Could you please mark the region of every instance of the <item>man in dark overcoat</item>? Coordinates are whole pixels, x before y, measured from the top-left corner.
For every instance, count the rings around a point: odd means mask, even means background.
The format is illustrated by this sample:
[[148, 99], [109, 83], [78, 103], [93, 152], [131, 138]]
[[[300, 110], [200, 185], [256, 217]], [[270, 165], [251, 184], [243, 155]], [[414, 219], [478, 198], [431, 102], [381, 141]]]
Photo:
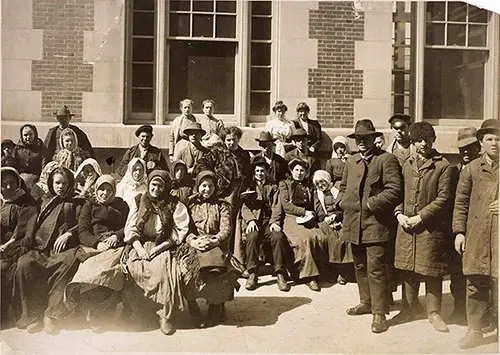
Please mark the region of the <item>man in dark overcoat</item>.
[[463, 349], [473, 348], [481, 344], [483, 336], [482, 327], [482, 318], [489, 305], [496, 324], [498, 315], [498, 207], [499, 173], [498, 169], [499, 151], [499, 121], [495, 119], [489, 119], [484, 121], [477, 133], [477, 137], [482, 147], [483, 153], [480, 157], [466, 165], [460, 175], [455, 201], [453, 216], [453, 231], [455, 235], [455, 249], [462, 254], [463, 270], [467, 280], [467, 291], [466, 310], [468, 330], [466, 334], [459, 342], [459, 347]]
[[322, 139], [322, 130], [321, 125], [318, 120], [309, 117], [310, 109], [306, 102], [301, 102], [296, 106], [297, 118], [291, 121], [294, 125], [294, 129], [304, 129], [310, 137], [310, 144], [308, 147], [309, 152], [317, 158], [321, 145]]
[[374, 145], [375, 138], [383, 133], [376, 132], [371, 120], [363, 119], [356, 123], [355, 132], [347, 137], [356, 139], [359, 152], [350, 157], [346, 163], [340, 188], [341, 197], [340, 208], [344, 210], [343, 227], [341, 231], [341, 238], [345, 241], [351, 243], [360, 299], [360, 304], [347, 310], [347, 314], [351, 315], [374, 314], [371, 329], [373, 333], [380, 333], [386, 331], [388, 327], [385, 316], [388, 311], [388, 283], [386, 265], [386, 259], [390, 246], [391, 230], [396, 222], [393, 213], [394, 209], [401, 201], [402, 180], [401, 171], [396, 157], [389, 153], [378, 148]]

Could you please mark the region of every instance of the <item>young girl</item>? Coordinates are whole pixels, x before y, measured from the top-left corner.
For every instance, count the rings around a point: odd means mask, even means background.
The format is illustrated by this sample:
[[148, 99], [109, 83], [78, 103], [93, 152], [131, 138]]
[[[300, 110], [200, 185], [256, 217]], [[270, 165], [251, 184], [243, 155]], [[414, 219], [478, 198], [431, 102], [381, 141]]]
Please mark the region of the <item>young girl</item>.
[[49, 192], [44, 198], [34, 231], [25, 241], [29, 251], [19, 258], [15, 275], [14, 303], [21, 311], [18, 328], [26, 328], [31, 333], [37, 332], [43, 329], [47, 334], [57, 334], [59, 330], [58, 320], [62, 319], [68, 312], [63, 300], [64, 289], [76, 271], [79, 263], [84, 258], [83, 251], [79, 248], [77, 233], [77, 206], [73, 198], [73, 188], [74, 184], [73, 173], [64, 167], [58, 167], [49, 175], [48, 182]]
[[8, 167], [1, 167], [0, 172], [1, 184], [0, 225], [1, 241], [0, 239], [1, 265], [1, 313], [2, 325], [8, 320], [9, 308], [11, 300], [14, 273], [17, 259], [27, 250], [21, 246], [20, 241], [31, 233], [36, 221], [37, 213], [36, 203], [33, 199], [25, 190], [22, 179], [19, 174], [14, 168]]
[[[160, 329], [163, 334], [171, 336], [176, 330], [171, 321], [174, 311], [183, 309], [182, 279], [178, 264], [183, 249], [179, 247], [189, 232], [189, 214], [186, 206], [170, 195], [171, 183], [168, 172], [161, 170], [155, 170], [148, 175], [148, 189], [146, 193], [136, 196], [135, 203], [131, 208], [125, 228], [125, 242], [133, 246], [126, 261], [126, 268], [135, 284], [142, 289], [145, 297], [161, 308], [157, 313], [160, 319]], [[142, 306], [130, 300], [132, 308]], [[144, 299], [139, 301], [144, 304]]]
[[76, 189], [77, 197], [88, 199], [94, 195], [94, 190], [96, 181], [102, 174], [102, 172], [99, 164], [96, 160], [92, 158], [88, 158], [81, 163], [76, 171], [75, 176]]
[[188, 174], [188, 170], [186, 165], [182, 160], [172, 162], [171, 169], [172, 185], [171, 194], [179, 199], [180, 202], [186, 204], [188, 203], [188, 199], [191, 195], [193, 191], [193, 181]]
[[333, 149], [332, 156], [326, 163], [325, 169], [330, 175], [334, 184], [337, 189], [340, 185], [342, 178], [344, 167], [347, 160], [350, 155], [350, 151], [348, 143], [347, 138], [342, 136], [338, 136], [333, 139], [332, 144]]
[[121, 198], [131, 207], [135, 202], [135, 198], [138, 194], [142, 194], [146, 192], [148, 184], [147, 183], [146, 164], [144, 160], [140, 158], [133, 158], [128, 164], [127, 170], [124, 176], [121, 180], [116, 187], [116, 196]]
[[49, 193], [48, 184], [48, 178], [53, 171], [59, 166], [59, 162], [52, 161], [46, 164], [42, 170], [39, 180], [34, 184], [30, 191], [31, 195], [38, 204], [39, 206], [41, 203], [42, 197], [48, 193]]
[[53, 160], [58, 162], [61, 165], [75, 172], [79, 166], [85, 159], [90, 158], [89, 152], [83, 151], [78, 145], [78, 139], [76, 133], [70, 128], [65, 128], [60, 135], [60, 145], [62, 148], [59, 152], [54, 155]]
[[349, 244], [342, 241], [338, 232], [342, 226], [342, 211], [337, 208], [337, 204], [339, 201], [339, 191], [332, 183], [330, 175], [325, 170], [319, 170], [314, 173], [313, 182], [316, 188], [314, 195], [314, 209], [319, 222], [319, 227], [328, 237], [328, 245], [329, 263], [334, 264], [336, 273], [338, 274], [337, 282], [342, 285], [347, 284], [347, 278], [352, 278], [353, 274], [353, 262], [351, 249]]
[[96, 180], [94, 195], [85, 204], [80, 213], [78, 224], [78, 231], [80, 243], [85, 246], [95, 249], [99, 254], [91, 257], [81, 264], [76, 274], [66, 288], [66, 303], [69, 308], [74, 308], [79, 302], [84, 313], [88, 315], [90, 328], [95, 332], [99, 333], [105, 331], [105, 322], [115, 309], [118, 301], [117, 292], [123, 288], [124, 278], [120, 265], [120, 257], [123, 250], [121, 246], [124, 238], [124, 228], [129, 210], [127, 203], [120, 198], [115, 198], [116, 187], [114, 178], [110, 175], [103, 175]]
[[20, 139], [15, 149], [14, 156], [16, 160], [19, 171], [28, 188], [31, 188], [38, 179], [42, 170], [42, 164], [44, 159], [45, 149], [43, 142], [38, 136], [37, 130], [35, 126], [30, 124], [24, 124], [20, 130]]

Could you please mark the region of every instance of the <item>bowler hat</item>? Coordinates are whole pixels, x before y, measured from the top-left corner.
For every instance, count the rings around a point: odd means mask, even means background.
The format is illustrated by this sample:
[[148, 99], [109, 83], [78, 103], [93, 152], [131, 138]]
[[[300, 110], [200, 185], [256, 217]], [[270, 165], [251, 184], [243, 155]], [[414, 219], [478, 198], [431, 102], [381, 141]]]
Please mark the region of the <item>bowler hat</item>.
[[465, 127], [467, 128], [462, 128], [458, 130], [457, 141], [457, 146], [458, 148], [462, 148], [474, 143], [478, 143], [477, 137], [477, 131], [475, 127]]
[[288, 163], [288, 167], [291, 172], [296, 165], [300, 165], [305, 168], [306, 172], [309, 168], [309, 165], [307, 161], [298, 158], [294, 158]]
[[264, 157], [260, 156], [258, 156], [254, 158], [251, 163], [252, 167], [259, 166], [264, 166], [267, 168], [269, 168], [269, 164], [267, 162]]
[[262, 131], [257, 138], [255, 138], [256, 141], [261, 142], [273, 142], [277, 140], [277, 138], [274, 138], [271, 133], [266, 131]]
[[138, 127], [135, 132], [135, 136], [138, 137], [143, 132], [150, 133], [148, 134], [153, 134], [153, 127], [150, 125], [143, 125], [139, 127]]
[[71, 113], [69, 109], [66, 105], [63, 105], [62, 107], [55, 112], [54, 111], [53, 115], [58, 116], [73, 116], [75, 115]]
[[389, 122], [391, 125], [394, 120], [399, 120], [404, 121], [407, 125], [411, 124], [411, 116], [406, 114], [397, 113], [395, 114], [389, 118], [388, 122]]
[[477, 137], [478, 141], [481, 141], [484, 135], [484, 134], [491, 133], [498, 135], [499, 133], [499, 121], [496, 119], [488, 119], [482, 122], [481, 128], [477, 131]]
[[206, 134], [206, 132], [202, 127], [200, 123], [196, 122], [189, 121], [185, 126], [183, 130], [183, 133], [186, 135], [190, 134], [188, 133], [194, 131], [198, 131], [202, 133], [202, 135]]
[[375, 137], [383, 135], [383, 133], [375, 131], [375, 127], [370, 119], [361, 119], [356, 122], [355, 129], [354, 133], [348, 135], [347, 137], [352, 138], [356, 138], [357, 136], [361, 136], [374, 135]]
[[291, 136], [290, 134], [290, 139], [299, 138], [305, 138], [310, 139], [312, 138], [303, 128], [293, 129]]

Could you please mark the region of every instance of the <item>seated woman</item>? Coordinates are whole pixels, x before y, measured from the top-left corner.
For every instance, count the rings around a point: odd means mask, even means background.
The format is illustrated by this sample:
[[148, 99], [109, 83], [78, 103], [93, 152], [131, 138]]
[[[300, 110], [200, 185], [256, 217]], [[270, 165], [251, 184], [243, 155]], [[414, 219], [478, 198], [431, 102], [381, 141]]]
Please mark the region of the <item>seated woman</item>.
[[62, 166], [73, 171], [76, 171], [80, 164], [86, 159], [91, 157], [89, 152], [82, 150], [78, 145], [78, 139], [76, 133], [70, 128], [65, 128], [60, 135], [60, 146], [62, 147], [60, 151], [54, 155], [53, 160], [57, 162]]
[[[130, 277], [136, 285], [142, 289], [144, 296], [155, 303], [156, 307], [160, 309], [156, 312], [160, 319], [160, 329], [163, 334], [170, 335], [174, 333], [176, 329], [172, 323], [172, 317], [176, 309], [183, 310], [182, 277], [178, 266], [182, 251], [189, 249], [180, 247], [189, 231], [189, 214], [186, 206], [170, 195], [170, 189], [171, 183], [168, 172], [161, 170], [155, 170], [148, 175], [148, 189], [146, 193], [136, 196], [135, 203], [131, 209], [125, 228], [125, 242], [132, 245], [128, 258], [125, 262]], [[135, 303], [130, 305], [135, 312]], [[143, 304], [143, 300], [138, 300]]]
[[81, 163], [78, 167], [75, 173], [75, 188], [77, 197], [88, 199], [94, 195], [94, 189], [96, 181], [102, 174], [102, 172], [99, 164], [96, 160], [92, 158], [88, 158]]
[[36, 222], [37, 212], [36, 203], [26, 191], [19, 173], [14, 168], [8, 167], [2, 167], [0, 170], [1, 188], [0, 223], [0, 232], [1, 238], [0, 242], [1, 268], [0, 272], [1, 278], [1, 315], [2, 325], [5, 325], [10, 319], [10, 308], [13, 284], [13, 280], [17, 259], [27, 250], [21, 246], [21, 240], [31, 233]]
[[345, 164], [350, 155], [350, 151], [348, 143], [347, 138], [342, 136], [338, 136], [333, 139], [332, 144], [333, 149], [332, 153], [332, 157], [326, 162], [325, 170], [330, 174], [333, 184], [338, 188], [342, 179], [343, 172]]
[[[197, 265], [193, 270], [199, 270], [199, 278], [194, 272], [190, 282], [185, 276], [185, 281], [191, 291], [187, 296], [188, 300], [193, 301], [197, 298], [205, 298], [209, 304], [208, 314], [204, 326], [213, 326], [224, 320], [225, 315], [224, 310], [224, 303], [234, 298], [234, 288], [240, 287], [236, 279], [240, 276], [228, 265], [224, 255], [229, 251], [229, 242], [232, 228], [230, 206], [224, 201], [218, 199], [216, 194], [217, 178], [213, 172], [203, 171], [197, 175], [195, 189], [198, 193], [193, 196], [189, 204], [194, 227], [193, 233], [188, 236], [187, 243], [197, 251], [198, 258], [195, 258], [192, 262]], [[190, 302], [191, 317], [197, 318], [197, 311]]]
[[34, 231], [29, 237], [24, 239], [25, 244], [29, 251], [18, 259], [17, 267], [15, 273], [13, 303], [21, 312], [17, 327], [26, 329], [31, 333], [38, 332], [43, 329], [48, 334], [57, 334], [59, 330], [58, 320], [66, 316], [68, 310], [63, 301], [64, 289], [77, 270], [79, 262], [86, 256], [79, 246], [77, 232], [77, 205], [73, 197], [73, 188], [74, 184], [73, 173], [64, 167], [58, 167], [49, 176], [48, 181], [49, 193], [44, 198]]
[[142, 194], [146, 192], [148, 185], [147, 180], [148, 180], [146, 172], [147, 170], [146, 163], [143, 159], [139, 158], [133, 158], [128, 164], [126, 173], [116, 187], [116, 197], [122, 198], [130, 207], [135, 204], [135, 198], [138, 194]]
[[181, 202], [187, 205], [189, 197], [192, 195], [193, 189], [193, 181], [188, 172], [186, 164], [183, 161], [179, 160], [173, 162], [171, 166], [172, 187], [171, 191], [171, 195], [176, 197]]
[[16, 160], [18, 170], [27, 186], [30, 190], [34, 183], [38, 180], [42, 170], [42, 163], [45, 153], [45, 147], [42, 140], [38, 136], [37, 128], [31, 124], [24, 124], [20, 130], [20, 138], [14, 152], [14, 156]]
[[106, 319], [116, 310], [116, 305], [119, 299], [117, 292], [123, 288], [124, 276], [121, 270], [120, 259], [123, 249], [124, 228], [129, 210], [128, 204], [120, 198], [115, 198], [116, 187], [114, 178], [110, 175], [103, 175], [96, 180], [94, 195], [85, 203], [80, 213], [78, 224], [78, 234], [81, 245], [95, 249], [96, 255], [91, 257], [81, 264], [76, 274], [66, 288], [66, 304], [71, 310], [80, 304], [84, 315], [88, 315], [90, 327], [94, 333], [104, 332]]
[[[307, 178], [309, 166], [306, 161], [299, 159], [293, 159], [289, 164], [289, 169], [292, 175], [279, 183], [279, 196], [282, 206], [280, 219], [283, 224], [282, 228], [290, 243], [294, 252], [295, 262], [298, 268], [298, 278], [307, 284], [310, 289], [314, 291], [321, 291], [317, 279], [320, 274], [320, 269], [327, 263], [328, 255], [328, 238], [321, 230], [318, 226], [315, 214], [314, 215], [313, 196], [312, 191], [307, 184]], [[279, 228], [274, 227], [270, 230], [278, 230]]]
[[49, 193], [48, 184], [48, 178], [53, 171], [59, 166], [59, 162], [52, 161], [47, 163], [42, 170], [39, 180], [32, 186], [30, 193], [34, 200], [35, 200], [39, 206], [43, 197], [44, 196]]
[[316, 188], [314, 195], [314, 210], [318, 219], [320, 228], [328, 237], [328, 245], [329, 263], [333, 264], [335, 274], [338, 275], [337, 282], [342, 285], [347, 284], [347, 279], [351, 279], [354, 275], [352, 253], [350, 244], [341, 240], [338, 231], [342, 228], [343, 212], [336, 207], [339, 201], [339, 191], [332, 183], [330, 175], [325, 170], [317, 170], [313, 176], [313, 182]]

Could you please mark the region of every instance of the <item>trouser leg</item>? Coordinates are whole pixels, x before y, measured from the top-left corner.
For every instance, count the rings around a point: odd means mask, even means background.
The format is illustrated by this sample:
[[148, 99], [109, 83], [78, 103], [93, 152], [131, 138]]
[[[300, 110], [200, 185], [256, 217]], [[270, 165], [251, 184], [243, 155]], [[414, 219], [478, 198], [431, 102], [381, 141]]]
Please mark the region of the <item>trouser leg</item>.
[[427, 314], [434, 312], [440, 313], [441, 309], [442, 295], [442, 277], [425, 277], [426, 299]]
[[287, 240], [285, 235], [281, 232], [271, 232], [268, 226], [265, 231], [266, 236], [269, 240], [271, 245], [273, 257], [274, 268], [276, 272], [284, 272], [286, 269], [285, 265], [286, 263], [285, 258], [287, 247]]
[[481, 331], [482, 327], [482, 319], [483, 315], [487, 309], [490, 299], [489, 294], [491, 282], [491, 278], [489, 276], [475, 275], [469, 275], [466, 277], [467, 281], [467, 298], [466, 302], [467, 316], [467, 323], [469, 328], [474, 331]]
[[369, 291], [371, 299], [372, 311], [373, 314], [384, 314], [388, 312], [388, 302], [387, 297], [388, 287], [386, 265], [386, 259], [387, 243], [379, 243], [375, 244], [369, 244], [365, 245], [367, 258], [367, 270], [369, 287]]
[[368, 279], [367, 266], [367, 251], [364, 245], [358, 245], [352, 244], [352, 249], [355, 271], [355, 275], [360, 299], [360, 303], [364, 304], [371, 305], [370, 288]]
[[462, 312], [465, 311], [466, 295], [466, 279], [463, 273], [462, 268], [462, 261], [460, 255], [454, 250], [449, 252], [454, 254], [451, 255], [450, 268], [450, 287], [451, 293], [454, 298], [454, 310]]
[[246, 261], [247, 269], [250, 273], [255, 272], [258, 265], [259, 255], [259, 248], [262, 239], [261, 235], [262, 235], [260, 231], [254, 231], [256, 232], [251, 232], [246, 235]]
[[405, 302], [403, 302], [403, 308], [412, 309], [414, 305], [418, 304], [418, 298], [420, 282], [420, 277], [411, 271], [403, 271], [402, 274], [404, 279], [402, 293], [403, 291], [403, 298]]

